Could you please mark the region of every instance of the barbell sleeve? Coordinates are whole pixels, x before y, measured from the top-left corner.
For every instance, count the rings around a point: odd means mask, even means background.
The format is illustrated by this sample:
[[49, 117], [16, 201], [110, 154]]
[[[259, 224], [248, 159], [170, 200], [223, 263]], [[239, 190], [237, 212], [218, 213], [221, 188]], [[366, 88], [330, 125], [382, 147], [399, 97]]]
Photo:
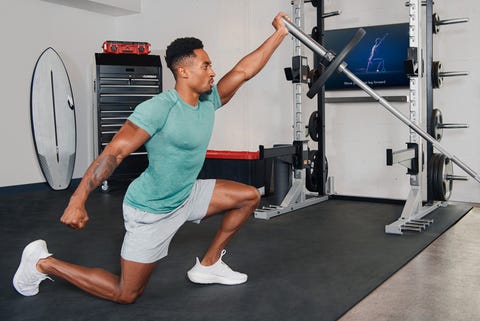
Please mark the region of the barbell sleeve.
[[[342, 72], [357, 85], [389, 111], [396, 117], [422, 137], [429, 142], [439, 151], [449, 158], [473, 178], [480, 183], [480, 175], [478, 174], [464, 162], [445, 148], [434, 138], [390, 104], [370, 87], [351, 72], [342, 64], [344, 66], [339, 66], [338, 71]], [[283, 16], [283, 20], [288, 31], [296, 38], [311, 50], [323, 57], [327, 55], [328, 51], [317, 42], [306, 34], [290, 21]]]

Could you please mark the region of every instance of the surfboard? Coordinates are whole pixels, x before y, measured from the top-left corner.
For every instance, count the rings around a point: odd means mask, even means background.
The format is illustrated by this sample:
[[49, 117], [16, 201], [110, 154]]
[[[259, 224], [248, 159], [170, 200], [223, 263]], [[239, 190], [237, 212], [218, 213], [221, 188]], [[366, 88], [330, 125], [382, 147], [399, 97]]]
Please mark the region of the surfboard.
[[76, 149], [76, 129], [74, 100], [70, 82], [66, 68], [61, 58], [53, 48], [50, 47], [43, 51], [36, 63], [32, 78], [30, 99], [32, 130], [38, 161], [45, 179], [53, 190], [63, 190], [69, 187], [72, 178], [75, 161]]

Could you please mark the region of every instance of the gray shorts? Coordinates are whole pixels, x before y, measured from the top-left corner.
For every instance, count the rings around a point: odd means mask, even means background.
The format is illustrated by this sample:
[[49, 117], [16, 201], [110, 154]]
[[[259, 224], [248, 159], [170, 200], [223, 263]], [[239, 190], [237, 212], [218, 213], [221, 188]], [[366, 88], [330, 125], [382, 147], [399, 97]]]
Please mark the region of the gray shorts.
[[161, 214], [154, 214], [139, 210], [123, 204], [123, 213], [126, 231], [121, 251], [121, 257], [126, 260], [142, 263], [151, 263], [159, 260], [167, 255], [169, 245], [173, 237], [181, 226], [187, 221], [192, 221], [198, 224], [206, 215], [216, 181], [214, 180], [197, 180], [193, 187], [192, 192], [185, 202], [176, 209], [169, 213]]

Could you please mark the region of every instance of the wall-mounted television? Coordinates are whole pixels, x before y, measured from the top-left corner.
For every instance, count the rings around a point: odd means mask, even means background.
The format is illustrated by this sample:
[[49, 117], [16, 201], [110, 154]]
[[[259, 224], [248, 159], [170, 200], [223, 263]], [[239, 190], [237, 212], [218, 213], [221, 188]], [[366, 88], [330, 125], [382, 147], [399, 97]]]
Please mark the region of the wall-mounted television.
[[[407, 56], [407, 52], [409, 45], [409, 23], [401, 23], [399, 24], [380, 25], [363, 27], [366, 33], [360, 42], [349, 54], [345, 60], [348, 69], [363, 81], [373, 88], [400, 88], [409, 87], [409, 80], [404, 70], [404, 62]], [[347, 44], [353, 36], [358, 28], [326, 30], [324, 36], [324, 47], [328, 50], [332, 51], [338, 54]], [[325, 90], [355, 89], [359, 89], [353, 82], [342, 73], [334, 73], [325, 84]]]

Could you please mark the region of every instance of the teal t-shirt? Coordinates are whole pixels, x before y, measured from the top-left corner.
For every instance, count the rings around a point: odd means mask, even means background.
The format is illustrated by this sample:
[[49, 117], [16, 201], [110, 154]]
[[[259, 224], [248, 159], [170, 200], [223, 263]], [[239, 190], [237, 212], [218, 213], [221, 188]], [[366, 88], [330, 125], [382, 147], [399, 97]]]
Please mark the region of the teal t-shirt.
[[146, 170], [130, 184], [127, 190], [124, 201], [129, 206], [152, 213], [158, 214], [171, 212], [183, 203], [190, 194], [193, 186], [202, 167], [214, 124], [214, 112], [221, 107], [221, 103], [217, 88], [215, 85], [210, 93], [201, 95], [197, 106], [192, 106], [184, 102], [175, 90], [166, 91], [138, 105], [128, 119], [149, 133], [151, 137], [145, 144], [148, 155], [149, 164]]

